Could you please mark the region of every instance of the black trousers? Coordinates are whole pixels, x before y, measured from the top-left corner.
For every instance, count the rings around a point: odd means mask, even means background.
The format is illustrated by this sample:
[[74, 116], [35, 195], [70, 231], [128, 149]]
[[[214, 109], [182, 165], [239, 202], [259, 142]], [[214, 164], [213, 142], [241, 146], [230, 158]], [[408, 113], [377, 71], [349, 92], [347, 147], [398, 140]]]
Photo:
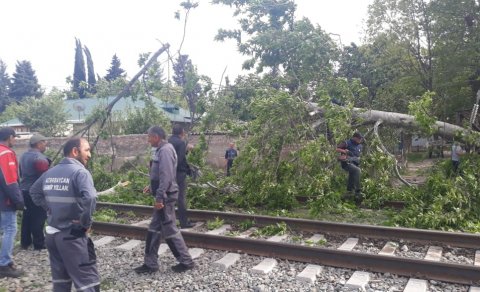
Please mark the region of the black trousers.
[[344, 170], [348, 172], [349, 176], [348, 175], [347, 187], [347, 191], [354, 191], [356, 195], [361, 193], [360, 179], [361, 173], [361, 169], [356, 165], [352, 163], [348, 163], [342, 162], [341, 166]]
[[227, 162], [227, 176], [230, 176], [231, 174], [230, 169], [232, 168], [233, 164], [233, 159], [231, 160], [232, 159], [228, 159]]
[[187, 174], [184, 172], [178, 172], [176, 173], [176, 177], [177, 183], [179, 188], [177, 206], [178, 204], [178, 215], [181, 228], [182, 227], [187, 225], [188, 223], [187, 211], [186, 200], [186, 189], [187, 187], [186, 182], [186, 178]]
[[21, 232], [21, 246], [25, 248], [29, 246], [33, 243], [34, 249], [40, 249], [45, 248], [45, 238], [43, 230], [45, 222], [47, 216], [46, 211], [42, 208], [34, 204], [30, 196], [28, 191], [22, 191], [26, 209], [24, 210], [22, 219]]

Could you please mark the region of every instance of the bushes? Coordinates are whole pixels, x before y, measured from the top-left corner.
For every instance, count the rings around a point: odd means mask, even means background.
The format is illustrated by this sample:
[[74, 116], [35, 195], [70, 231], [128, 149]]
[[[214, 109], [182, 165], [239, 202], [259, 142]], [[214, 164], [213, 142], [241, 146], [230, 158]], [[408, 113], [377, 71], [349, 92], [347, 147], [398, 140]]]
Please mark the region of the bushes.
[[405, 226], [422, 228], [467, 230], [474, 231], [480, 230], [480, 215], [478, 211], [480, 208], [480, 188], [478, 166], [480, 163], [480, 158], [477, 154], [464, 157], [461, 166], [463, 175], [456, 176], [451, 173], [451, 162], [448, 160], [443, 161], [435, 166], [427, 179], [426, 184], [405, 194], [405, 198], [408, 203], [408, 207], [394, 218], [395, 223]]

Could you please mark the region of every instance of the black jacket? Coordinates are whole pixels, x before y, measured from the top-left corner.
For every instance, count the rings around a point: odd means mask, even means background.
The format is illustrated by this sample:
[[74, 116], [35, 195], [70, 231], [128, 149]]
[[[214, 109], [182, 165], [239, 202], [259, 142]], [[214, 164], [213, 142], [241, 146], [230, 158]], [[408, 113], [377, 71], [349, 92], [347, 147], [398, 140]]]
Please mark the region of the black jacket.
[[189, 174], [190, 172], [190, 167], [187, 162], [186, 157], [186, 143], [177, 135], [173, 135], [169, 138], [168, 142], [174, 146], [177, 156], [178, 161], [177, 162], [177, 172], [183, 172]]

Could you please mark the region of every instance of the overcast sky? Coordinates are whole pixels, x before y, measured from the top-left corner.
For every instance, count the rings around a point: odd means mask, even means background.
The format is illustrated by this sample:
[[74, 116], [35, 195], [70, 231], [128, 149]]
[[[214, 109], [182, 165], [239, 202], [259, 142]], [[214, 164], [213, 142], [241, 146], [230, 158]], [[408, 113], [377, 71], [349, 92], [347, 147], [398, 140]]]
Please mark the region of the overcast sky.
[[[7, 72], [12, 75], [17, 60], [27, 60], [31, 62], [41, 85], [48, 90], [54, 86], [62, 89], [66, 88], [65, 78], [73, 74], [75, 47], [75, 36], [88, 47], [92, 55], [96, 74], [103, 77], [110, 66], [112, 56], [116, 53], [130, 78], [140, 70], [137, 64], [139, 53], [157, 51], [161, 46], [160, 42], [169, 43], [173, 52], [178, 50], [183, 32], [183, 13], [181, 22], [173, 17], [176, 10], [181, 10], [180, 0], [138, 0], [134, 1], [118, 0], [84, 0], [80, 1], [58, 0], [2, 0], [0, 23], [0, 57], [7, 65]], [[241, 72], [243, 57], [239, 54], [233, 41], [215, 42], [213, 39], [219, 28], [237, 28], [237, 21], [232, 17], [233, 9], [222, 5], [212, 5], [209, 0], [195, 0], [200, 3], [198, 8], [192, 10], [188, 19], [186, 38], [181, 52], [190, 56], [199, 73], [210, 76], [215, 84], [219, 83], [222, 72], [227, 67], [226, 75], [232, 80]], [[304, 16], [310, 19], [312, 23], [320, 25], [326, 32], [339, 35], [344, 46], [352, 42], [360, 43], [362, 36], [362, 21], [366, 19], [367, 6], [374, 0], [297, 0], [297, 20]], [[339, 41], [339, 36], [331, 35], [335, 40]], [[164, 61], [167, 57], [162, 55], [159, 60]]]

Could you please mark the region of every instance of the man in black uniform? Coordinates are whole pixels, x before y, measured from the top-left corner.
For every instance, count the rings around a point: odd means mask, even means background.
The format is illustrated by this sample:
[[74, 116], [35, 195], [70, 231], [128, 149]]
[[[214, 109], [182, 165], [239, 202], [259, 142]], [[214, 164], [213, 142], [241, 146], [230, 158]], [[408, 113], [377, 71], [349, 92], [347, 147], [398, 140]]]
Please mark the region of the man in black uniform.
[[89, 142], [82, 138], [71, 138], [64, 146], [64, 158], [60, 163], [43, 174], [30, 188], [30, 195], [34, 203], [46, 210], [48, 215], [46, 231], [46, 244], [49, 254], [53, 287], [54, 292], [71, 291], [72, 281], [77, 291], [95, 292], [100, 290], [100, 277], [97, 270], [95, 249], [92, 240], [87, 235], [93, 222], [92, 217], [96, 203], [96, 192], [91, 174], [85, 167], [91, 156]]
[[45, 248], [45, 239], [43, 231], [44, 226], [47, 215], [44, 209], [34, 204], [28, 191], [33, 184], [50, 166], [50, 160], [43, 154], [46, 150], [47, 144], [46, 138], [39, 134], [35, 134], [29, 139], [30, 149], [21, 156], [20, 163], [20, 175], [21, 177], [20, 186], [23, 195], [26, 208], [23, 213], [21, 229], [21, 247], [26, 250], [33, 243], [34, 250], [40, 250]]
[[186, 144], [184, 140], [185, 134], [184, 129], [179, 125], [174, 125], [172, 133], [173, 135], [169, 138], [168, 142], [174, 146], [177, 155], [178, 163], [176, 173], [176, 180], [179, 188], [178, 195], [178, 215], [181, 228], [189, 228], [194, 227], [192, 223], [188, 222], [186, 202], [186, 178], [187, 174], [190, 174], [191, 170], [186, 159]]
[[194, 263], [188, 251], [182, 235], [176, 225], [175, 210], [175, 204], [178, 197], [178, 188], [175, 177], [176, 175], [177, 157], [174, 147], [170, 144], [166, 142], [166, 135], [164, 130], [157, 126], [153, 126], [148, 131], [148, 141], [152, 147], [157, 147], [150, 163], [150, 186], [143, 191], [151, 193], [155, 198], [153, 215], [147, 232], [145, 249], [144, 264], [134, 269], [138, 273], [152, 273], [158, 271], [159, 267], [158, 260], [158, 251], [162, 237], [164, 237], [166, 242], [179, 264], [171, 267], [174, 272], [182, 272], [194, 268]]

